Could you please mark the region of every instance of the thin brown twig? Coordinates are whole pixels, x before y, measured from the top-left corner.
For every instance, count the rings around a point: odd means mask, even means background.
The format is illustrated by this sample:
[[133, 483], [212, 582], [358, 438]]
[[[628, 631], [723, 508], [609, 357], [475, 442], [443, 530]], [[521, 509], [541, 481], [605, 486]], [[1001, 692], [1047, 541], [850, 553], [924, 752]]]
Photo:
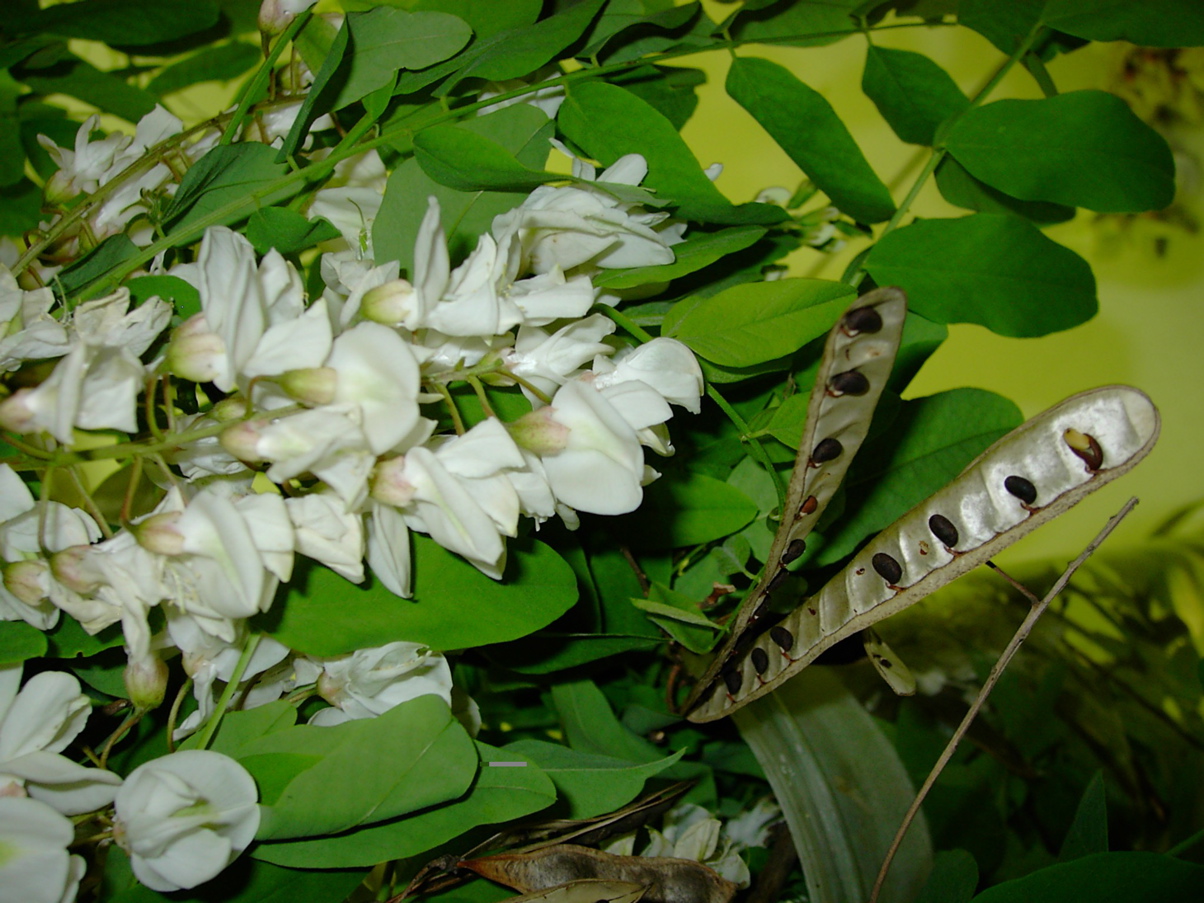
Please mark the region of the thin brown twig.
[[891, 865], [924, 800], [955, 751], [1008, 665], [1032, 630], [1041, 615], [1061, 592], [1077, 570], [1092, 555], [1137, 503], [1137, 498], [1131, 498], [1119, 512], [1113, 516], [1084, 550], [1064, 571], [1046, 595], [1034, 604], [993, 667], [977, 696], [927, 777], [904, 817], [901, 825], [885, 857], [869, 897], [869, 903], [877, 903]]

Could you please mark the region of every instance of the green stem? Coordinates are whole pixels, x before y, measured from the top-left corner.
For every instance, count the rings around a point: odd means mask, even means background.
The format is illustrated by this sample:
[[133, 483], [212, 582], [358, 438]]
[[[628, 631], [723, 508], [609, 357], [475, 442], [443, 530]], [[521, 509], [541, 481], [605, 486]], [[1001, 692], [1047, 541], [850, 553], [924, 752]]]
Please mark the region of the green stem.
[[246, 639], [242, 652], [231, 677], [224, 688], [213, 713], [198, 735], [196, 748], [201, 749], [207, 748], [227, 710], [253, 654], [260, 641], [260, 634], [251, 634]]
[[222, 135], [219, 144], [229, 145], [239, 133], [251, 108], [261, 97], [264, 93], [275, 65], [282, 51], [308, 22], [313, 14], [308, 10], [295, 18], [281, 35], [251, 80], [246, 83], [239, 97], [237, 108]]

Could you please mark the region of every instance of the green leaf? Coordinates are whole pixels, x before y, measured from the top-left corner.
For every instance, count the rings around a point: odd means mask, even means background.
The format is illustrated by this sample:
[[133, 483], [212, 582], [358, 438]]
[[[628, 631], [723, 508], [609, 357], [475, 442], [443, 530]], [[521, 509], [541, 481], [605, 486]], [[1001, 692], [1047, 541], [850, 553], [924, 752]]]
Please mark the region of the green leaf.
[[938, 166], [935, 174], [936, 184], [944, 199], [957, 206], [983, 213], [1012, 214], [1021, 216], [1041, 225], [1064, 222], [1073, 218], [1076, 212], [1074, 207], [1042, 201], [1024, 201], [1006, 194], [976, 179], [952, 156], [947, 155]]
[[[431, 9], [455, 15], [467, 22], [477, 40], [483, 40], [500, 32], [525, 28], [535, 23], [539, 16], [542, 6], [541, 0], [508, 0], [504, 3], [499, 3], [495, 0], [419, 0], [410, 7], [417, 11]], [[368, 0], [372, 4], [378, 0]]]
[[119, 624], [111, 625], [94, 635], [88, 634], [77, 620], [71, 617], [63, 617], [55, 628], [45, 633], [49, 646], [47, 657], [66, 659], [81, 657], [90, 657], [110, 648], [123, 645], [124, 637]]
[[[518, 192], [461, 192], [433, 181], [411, 157], [396, 168], [389, 178], [380, 210], [373, 225], [373, 249], [378, 260], [398, 259], [403, 272], [412, 273], [414, 244], [421, 221], [427, 210], [427, 198], [433, 194], [438, 200], [452, 260], [462, 259], [474, 248], [480, 235], [488, 231], [495, 216], [508, 211], [522, 202], [526, 195]], [[517, 104], [464, 122], [459, 127], [473, 132], [502, 146], [524, 166], [531, 169], [542, 168], [550, 151], [547, 139], [553, 134], [553, 124], [541, 110], [526, 104]]]
[[269, 207], [257, 211], [250, 217], [245, 234], [259, 255], [265, 254], [272, 248], [282, 254], [292, 254], [312, 247], [320, 242], [340, 237], [340, 232], [328, 221], [321, 218], [311, 221], [301, 214], [289, 209], [280, 207]]
[[757, 515], [756, 505], [735, 487], [703, 474], [685, 471], [667, 473], [645, 489], [644, 498], [638, 510], [614, 520], [614, 527], [629, 545], [639, 548], [675, 548], [706, 543], [740, 530]]
[[158, 297], [172, 305], [176, 314], [182, 321], [201, 311], [199, 292], [195, 286], [176, 276], [159, 275], [137, 277], [128, 281], [126, 285], [130, 292], [132, 301], [138, 306], [153, 297]]
[[945, 147], [972, 175], [991, 186], [1022, 200], [1055, 202], [1105, 212], [1138, 212], [1166, 207], [1174, 197], [1174, 162], [1167, 141], [1142, 121], [1115, 95], [1101, 91], [1076, 91], [1036, 100], [1001, 100], [970, 110], [953, 125], [945, 137]]
[[618, 75], [614, 81], [650, 105], [665, 117], [679, 132], [697, 109], [699, 100], [696, 89], [707, 81], [704, 70], [677, 66], [646, 66]]
[[1016, 337], [1039, 336], [1078, 325], [1093, 317], [1097, 309], [1094, 278], [1088, 264], [1075, 253], [1049, 239], [1027, 221], [1011, 216], [977, 214], [957, 219], [931, 219], [917, 222], [882, 237], [867, 259], [865, 267], [879, 285], [898, 285], [907, 292], [911, 308], [936, 323], [974, 322], [1002, 335]]
[[489, 652], [490, 659], [507, 668], [522, 674], [548, 674], [633, 651], [649, 651], [663, 644], [662, 638], [625, 634], [601, 633], [566, 633], [549, 631], [540, 632]]
[[420, 131], [414, 138], [415, 155], [424, 172], [437, 182], [460, 191], [530, 191], [546, 182], [563, 179], [564, 175], [527, 168], [508, 150], [496, 141], [467, 129], [454, 126], [437, 126]]
[[1204, 15], [1197, 0], [1142, 0], [1136, 3], [1125, 0], [1046, 0], [1043, 19], [1050, 27], [1086, 40], [1105, 42], [1124, 40], [1143, 47], [1175, 48], [1204, 45]]
[[[156, 96], [141, 89], [70, 54], [48, 67], [23, 71], [19, 79], [35, 92], [46, 95], [58, 93], [69, 95], [134, 123], [153, 110], [157, 100]], [[68, 7], [60, 6], [51, 9], [63, 9]]]
[[978, 882], [978, 866], [973, 856], [965, 850], [956, 849], [938, 852], [934, 858], [933, 868], [926, 884], [914, 903], [968, 903], [974, 895]]
[[87, 254], [74, 262], [60, 272], [57, 277], [58, 281], [66, 295], [72, 295], [91, 282], [104, 276], [109, 270], [134, 257], [140, 252], [137, 247], [123, 232], [109, 237]]
[[[345, 18], [343, 25], [330, 38], [330, 43], [323, 51], [321, 64], [308, 91], [276, 158], [277, 163], [285, 163], [301, 146], [314, 122], [319, 116], [331, 112], [348, 75], [349, 65], [346, 56], [350, 33], [350, 26]], [[301, 37], [309, 34], [313, 25], [318, 22], [324, 23], [326, 28], [331, 27], [321, 17], [313, 17], [302, 32]], [[326, 34], [318, 31], [311, 39], [316, 43], [324, 39]], [[299, 40], [298, 46], [303, 48], [307, 45]]]
[[831, 531], [823, 530], [826, 541], [816, 560], [818, 564], [830, 564], [853, 552], [865, 537], [880, 531], [949, 482], [993, 442], [1024, 422], [1024, 416], [1014, 402], [990, 391], [962, 387], [922, 398], [904, 401], [890, 428], [860, 451], [848, 479], [845, 513]]
[[[769, 695], [735, 712], [734, 721], [764, 770], [788, 824], [797, 849], [811, 899], [842, 903], [858, 903], [867, 899], [885, 853], [915, 793], [896, 751], [858, 699], [828, 669], [808, 668]], [[884, 903], [910, 902], [926, 879], [933, 860], [927, 826], [921, 814], [910, 828], [879, 898]]]
[[592, 681], [580, 680], [554, 686], [551, 691], [552, 701], [570, 746], [576, 751], [599, 756], [616, 757], [630, 762], [645, 763], [656, 762], [662, 759], [661, 751], [647, 741], [631, 732], [618, 721], [604, 695]]
[[352, 13], [347, 16], [349, 69], [332, 107], [337, 110], [388, 84], [398, 70], [422, 70], [455, 55], [468, 43], [473, 33], [466, 22], [451, 14], [428, 11], [411, 13], [397, 8], [382, 6], [363, 13]]
[[[245, 747], [258, 741], [261, 737], [296, 726], [297, 710], [289, 701], [281, 699], [268, 704], [250, 709], [228, 712], [223, 718], [209, 748], [237, 759]], [[195, 733], [180, 744], [180, 748], [195, 748], [199, 746], [200, 733]]]
[[[184, 175], [173, 201], [163, 215], [171, 233], [190, 241], [193, 237], [189, 227], [233, 202], [254, 197], [265, 207], [291, 196], [300, 189], [300, 181], [268, 191], [268, 187], [289, 173], [288, 166], [274, 162], [278, 151], [256, 141], [213, 147]], [[207, 225], [227, 225], [248, 217], [244, 207]]]
[[1105, 782], [1102, 770], [1097, 770], [1089, 782], [1077, 807], [1073, 821], [1064, 839], [1058, 858], [1063, 863], [1088, 855], [1108, 852], [1108, 825]]
[[10, 665], [46, 655], [48, 647], [46, 633], [22, 621], [2, 621], [0, 625], [0, 665]]
[[[602, 15], [597, 18], [584, 41], [584, 46], [575, 53], [578, 59], [596, 58], [611, 62], [618, 61], [604, 51], [613, 38], [630, 29], [644, 35], [656, 31], [674, 31], [686, 25], [700, 13], [700, 6], [696, 1], [675, 6], [640, 0], [630, 0], [624, 2], [612, 0], [606, 7]], [[635, 58], [627, 53], [623, 53], [622, 60]], [[622, 44], [627, 51], [626, 42], [614, 41], [615, 46]], [[639, 44], [639, 36], [634, 41]]]
[[666, 318], [665, 334], [683, 342], [708, 361], [727, 367], [748, 367], [794, 353], [806, 343], [826, 333], [847, 306], [856, 291], [848, 284], [823, 280], [793, 278], [774, 281], [739, 285], [707, 298], [686, 300], [678, 304], [686, 313], [675, 318], [676, 307]]
[[537, 764], [555, 785], [561, 799], [568, 803], [569, 810], [563, 817], [571, 819], [586, 819], [614, 811], [632, 801], [642, 790], [646, 780], [678, 761], [684, 753], [684, 749], [662, 759], [644, 764], [635, 764], [625, 759], [583, 752], [562, 745], [530, 739], [509, 744], [501, 751], [506, 755], [529, 760]]
[[28, 178], [23, 178], [14, 184], [0, 188], [0, 234], [9, 236], [20, 235], [31, 229], [36, 228], [41, 220], [42, 190]]
[[1197, 903], [1204, 883], [1204, 866], [1151, 852], [1114, 852], [1090, 855], [1035, 871], [1021, 878], [1001, 883], [975, 896], [972, 903], [1064, 903], [1068, 900], [1089, 900], [1093, 903], [1130, 903], [1145, 901], [1161, 903]]
[[303, 725], [278, 730], [242, 745], [237, 758], [259, 783], [263, 816], [256, 839], [271, 840], [329, 834], [388, 819], [456, 798], [468, 788], [476, 772], [477, 754], [471, 740], [439, 696], [425, 695], [392, 708], [377, 717], [323, 727]]
[[586, 82], [576, 86], [559, 110], [558, 124], [568, 139], [607, 167], [627, 153], [641, 153], [648, 163], [649, 171], [642, 185], [655, 191], [665, 200], [677, 205], [679, 214], [684, 218], [730, 225], [747, 224], [769, 224], [783, 221], [788, 217], [784, 210], [767, 204], [732, 205], [704, 174], [692, 152], [670, 122], [647, 103], [622, 88], [600, 82]]
[[146, 90], [160, 97], [193, 85], [208, 81], [226, 81], [234, 79], [256, 66], [260, 59], [260, 50], [252, 44], [240, 41], [235, 41], [225, 44], [206, 48], [178, 62], [164, 68], [147, 86]]
[[1009, 55], [1019, 48], [1021, 43], [1038, 25], [1046, 0], [1010, 0], [1002, 3], [997, 0], [961, 0], [957, 10], [958, 22], [984, 36], [1005, 55]]
[[17, 100], [22, 92], [20, 84], [6, 71], [0, 71], [0, 187], [7, 188], [15, 185], [24, 179], [24, 170], [25, 154], [21, 139]]
[[163, 903], [168, 900], [184, 903], [258, 903], [330, 903], [348, 898], [362, 882], [365, 876], [363, 869], [345, 871], [324, 871], [283, 868], [245, 856], [240, 857], [224, 869], [219, 876], [191, 890], [174, 891], [167, 897], [142, 885], [133, 874], [128, 855], [116, 844], [107, 853], [102, 875], [103, 889], [100, 899], [105, 903]]
[[556, 788], [552, 781], [532, 760], [525, 766], [489, 766], [494, 762], [511, 762], [525, 760], [521, 754], [475, 742], [482, 766], [469, 792], [460, 799], [419, 812], [331, 837], [293, 842], [259, 844], [252, 852], [253, 857], [281, 865], [311, 868], [337, 868], [374, 865], [380, 862], [411, 857], [451, 840], [478, 826], [506, 822], [533, 814], [556, 802]]
[[97, 41], [120, 47], [165, 43], [206, 29], [218, 23], [219, 10], [214, 0], [158, 0], [149, 4], [142, 0], [78, 0], [78, 2], [59, 4], [37, 12], [21, 13], [6, 10], [5, 30], [12, 34], [47, 32], [66, 37]]
[[649, 618], [685, 648], [697, 654], [704, 654], [712, 650], [721, 637], [722, 627], [708, 619], [698, 608], [697, 600], [657, 582], [652, 582], [648, 598], [632, 597], [631, 602], [634, 607], [647, 613]]
[[633, 288], [642, 285], [666, 282], [697, 271], [729, 255], [749, 247], [766, 234], [766, 229], [758, 226], [735, 226], [713, 232], [700, 232], [692, 235], [684, 242], [671, 246], [676, 258], [673, 263], [659, 266], [606, 270], [593, 279], [594, 286], [615, 289]]
[[923, 145], [933, 145], [937, 125], [968, 108], [968, 100], [945, 70], [927, 56], [909, 51], [891, 49], [869, 45], [861, 87], [900, 139], [906, 142]]
[[850, 133], [826, 99], [782, 66], [764, 59], [737, 57], [731, 65], [726, 82], [727, 93], [750, 113], [815, 185], [829, 197], [835, 206], [862, 222], [873, 223], [889, 219], [895, 208], [889, 191], [874, 172]]
[[297, 570], [285, 601], [264, 617], [268, 632], [282, 643], [313, 655], [331, 656], [403, 639], [428, 645], [437, 650], [458, 649], [513, 640], [548, 625], [571, 607], [577, 596], [576, 580], [570, 568], [550, 547], [538, 542], [509, 541], [509, 559], [503, 582], [494, 581], [423, 535], [414, 538], [414, 599], [401, 599], [374, 581], [356, 587], [323, 566]]
[[865, 5], [863, 0], [800, 0], [795, 2], [746, 3], [730, 29], [732, 36], [741, 41], [770, 41], [774, 44], [786, 44], [790, 46], [820, 46], [838, 41], [856, 32], [856, 25], [851, 17], [853, 11]]

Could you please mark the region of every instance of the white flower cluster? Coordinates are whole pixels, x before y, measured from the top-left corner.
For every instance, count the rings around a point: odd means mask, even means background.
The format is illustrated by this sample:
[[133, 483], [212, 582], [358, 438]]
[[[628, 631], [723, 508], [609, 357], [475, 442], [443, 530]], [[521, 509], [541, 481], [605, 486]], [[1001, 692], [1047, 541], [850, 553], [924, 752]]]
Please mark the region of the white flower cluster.
[[90, 701], [73, 675], [48, 671], [32, 676], [19, 691], [21, 666], [0, 667], [0, 883], [6, 899], [52, 903], [73, 900], [86, 866], [83, 857], [67, 852], [76, 835], [69, 817], [115, 805], [114, 839], [129, 854], [134, 873], [145, 885], [161, 892], [193, 887], [215, 876], [240, 854], [253, 838], [259, 825], [258, 792], [251, 777], [239, 763], [220, 753], [197, 750], [177, 752], [136, 767], [124, 781], [108, 769], [82, 767], [60, 754], [82, 731], [89, 716]]

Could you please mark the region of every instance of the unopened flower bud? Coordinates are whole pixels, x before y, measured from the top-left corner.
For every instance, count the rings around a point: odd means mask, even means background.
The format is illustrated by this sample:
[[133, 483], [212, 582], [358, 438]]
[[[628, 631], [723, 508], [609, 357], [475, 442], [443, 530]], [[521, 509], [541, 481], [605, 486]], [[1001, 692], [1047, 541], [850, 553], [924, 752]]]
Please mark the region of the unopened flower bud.
[[365, 319], [390, 326], [402, 324], [416, 312], [417, 293], [411, 283], [404, 279], [397, 279], [371, 289], [362, 298], [360, 311]]
[[139, 545], [153, 553], [168, 556], [177, 556], [184, 553], [184, 537], [177, 525], [181, 512], [173, 511], [153, 515], [129, 527]]
[[517, 420], [507, 424], [507, 428], [517, 445], [540, 456], [554, 455], [562, 451], [567, 447], [570, 428], [554, 419], [555, 409], [549, 405], [523, 415]]
[[34, 427], [35, 412], [28, 403], [28, 399], [33, 390], [25, 387], [17, 391], [0, 403], [0, 427], [13, 433], [22, 434], [32, 431]]
[[330, 404], [334, 399], [338, 383], [338, 373], [333, 367], [314, 367], [288, 370], [276, 379], [277, 384], [291, 397], [300, 402], [311, 405], [321, 405]]
[[262, 421], [249, 420], [236, 423], [224, 430], [219, 437], [219, 441], [222, 447], [229, 453], [240, 460], [251, 463], [263, 461], [263, 457], [259, 454], [258, 447], [262, 437], [261, 431], [265, 425]]
[[203, 383], [212, 381], [222, 373], [226, 354], [225, 344], [220, 336], [210, 330], [203, 314], [196, 314], [174, 330], [166, 352], [165, 365], [175, 376], [195, 382]]
[[49, 567], [46, 561], [39, 559], [32, 559], [10, 563], [3, 567], [3, 583], [6, 589], [19, 600], [28, 605], [35, 606], [45, 599], [48, 591], [47, 578]]
[[405, 456], [399, 456], [388, 460], [383, 460], [376, 465], [370, 480], [370, 494], [373, 499], [399, 508], [408, 505], [417, 489], [404, 478]]
[[67, 548], [52, 555], [49, 561], [51, 573], [56, 581], [76, 593], [87, 596], [95, 592], [103, 581], [103, 575], [93, 563], [93, 551], [90, 545], [75, 545]]
[[274, 36], [283, 32], [293, 21], [297, 15], [313, 6], [318, 0], [262, 0], [258, 18], [258, 27], [265, 35]]
[[144, 660], [129, 662], [124, 670], [123, 675], [127, 695], [136, 709], [145, 711], [158, 707], [164, 698], [168, 680], [168, 667], [158, 656], [151, 655]]
[[46, 183], [44, 189], [44, 197], [47, 203], [51, 205], [63, 204], [76, 196], [80, 193], [79, 189], [72, 184], [71, 176], [64, 170], [57, 170]]
[[215, 403], [207, 416], [218, 423], [227, 423], [244, 419], [246, 417], [248, 408], [246, 399], [240, 396], [232, 396]]
[[333, 676], [328, 671], [323, 670], [316, 683], [317, 692], [323, 699], [332, 705], [339, 707], [344, 695], [344, 681]]

